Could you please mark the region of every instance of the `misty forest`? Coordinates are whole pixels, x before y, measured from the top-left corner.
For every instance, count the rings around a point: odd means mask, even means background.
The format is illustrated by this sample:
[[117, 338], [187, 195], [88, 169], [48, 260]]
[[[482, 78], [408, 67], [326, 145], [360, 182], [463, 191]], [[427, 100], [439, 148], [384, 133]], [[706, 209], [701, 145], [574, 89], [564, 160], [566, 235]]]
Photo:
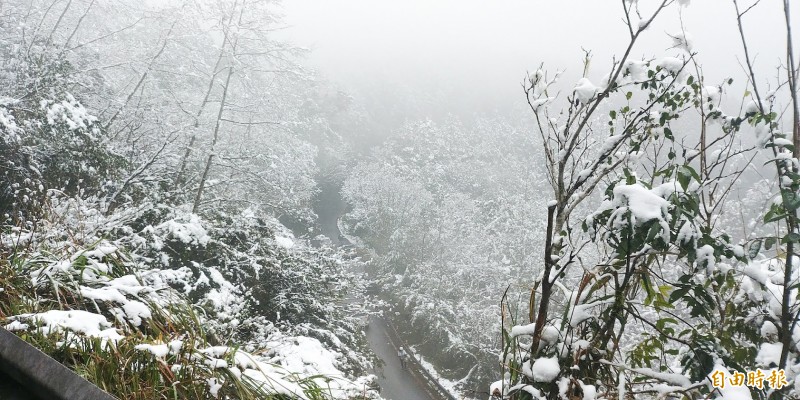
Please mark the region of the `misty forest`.
[[[790, 0], [600, 0], [479, 2], [447, 0], [402, 2], [274, 0], [0, 0], [0, 330], [18, 338], [116, 399], [492, 400], [800, 399], [800, 146], [800, 47], [793, 37], [793, 23], [800, 20], [800, 4]], [[0, 344], [0, 398], [70, 398], [70, 389], [15, 367], [12, 349]]]

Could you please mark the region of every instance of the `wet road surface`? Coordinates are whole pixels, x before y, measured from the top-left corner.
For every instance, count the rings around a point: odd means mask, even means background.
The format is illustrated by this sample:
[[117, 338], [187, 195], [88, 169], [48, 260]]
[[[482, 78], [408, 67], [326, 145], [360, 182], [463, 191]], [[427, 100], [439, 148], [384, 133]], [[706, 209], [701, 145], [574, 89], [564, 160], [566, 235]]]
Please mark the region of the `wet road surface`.
[[398, 349], [392, 341], [385, 321], [379, 317], [373, 316], [369, 322], [366, 334], [370, 347], [384, 363], [382, 367], [373, 372], [378, 378], [378, 382], [381, 388], [381, 396], [388, 400], [437, 400], [438, 398], [429, 394], [427, 384], [421, 381], [408, 370], [403, 370], [397, 353]]
[[[371, 316], [365, 333], [370, 347], [373, 351], [383, 362], [383, 366], [376, 366], [377, 370], [371, 372], [378, 377], [378, 383], [381, 389], [381, 397], [387, 400], [438, 400], [439, 397], [428, 393], [428, 385], [409, 370], [402, 369], [397, 353], [398, 349], [389, 333], [389, 329], [385, 320], [376, 316]], [[339, 217], [345, 212], [346, 204], [340, 194], [338, 186], [331, 184], [321, 184], [321, 190], [314, 204], [314, 208], [318, 216], [318, 224], [323, 234], [329, 238], [334, 245], [344, 245], [350, 243], [342, 243], [338, 223]]]

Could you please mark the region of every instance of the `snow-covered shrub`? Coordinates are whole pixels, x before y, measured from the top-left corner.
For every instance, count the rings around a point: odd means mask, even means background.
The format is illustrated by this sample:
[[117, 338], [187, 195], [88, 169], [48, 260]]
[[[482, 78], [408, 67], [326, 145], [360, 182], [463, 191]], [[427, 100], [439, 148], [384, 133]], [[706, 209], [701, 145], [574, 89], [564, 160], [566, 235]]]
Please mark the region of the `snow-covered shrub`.
[[[726, 114], [721, 98], [732, 79], [719, 86], [707, 85], [696, 57], [680, 37], [677, 57], [631, 60], [629, 51], [669, 3], [650, 4], [646, 14], [636, 2], [622, 2], [631, 37], [624, 58], [616, 60], [598, 86], [591, 83], [588, 55], [584, 74], [562, 104], [553, 96], [560, 74], [551, 79], [543, 70], [530, 75], [525, 88], [538, 131], [554, 197], [549, 203], [542, 265], [530, 294], [530, 309], [525, 319], [503, 312], [502, 362], [505, 374], [489, 388], [494, 399], [692, 398], [741, 399], [766, 398], [798, 398], [797, 305], [794, 291], [797, 284], [795, 245], [800, 241], [796, 216], [799, 166], [793, 142], [800, 139], [800, 128], [793, 123], [793, 140], [780, 131], [778, 100], [771, 94], [767, 103], [744, 106], [744, 115]], [[751, 189], [747, 182], [767, 179], [752, 167], [763, 161], [775, 166], [774, 188]], [[776, 377], [785, 372], [784, 382], [776, 378], [762, 386], [751, 378], [737, 385], [729, 377], [750, 372]], [[760, 213], [758, 199], [769, 199], [763, 220], [751, 223], [745, 222]], [[749, 124], [757, 134], [755, 140], [742, 135]], [[735, 197], [749, 194], [753, 197], [737, 203]], [[797, 88], [792, 73], [787, 86]], [[727, 375], [721, 383], [717, 378], [721, 371]], [[788, 100], [797, 111], [796, 100]]]
[[[160, 206], [158, 211], [152, 210], [120, 230], [129, 232], [123, 239], [136, 254], [136, 259], [153, 268], [168, 269], [184, 275], [186, 279], [170, 283], [173, 288], [185, 294], [216, 323], [208, 331], [220, 337], [234, 337], [245, 343], [264, 341], [265, 328], [271, 326], [287, 331], [315, 337], [349, 357], [354, 354], [350, 349], [361, 345], [358, 332], [361, 326], [358, 320], [344, 313], [342, 306], [344, 292], [354, 293], [359, 284], [346, 276], [346, 268], [355, 261], [345, 261], [340, 254], [328, 249], [313, 249], [293, 235], [276, 220], [267, 216], [257, 217], [251, 210], [235, 215], [216, 213], [209, 217], [201, 217], [184, 208]], [[363, 370], [365, 360], [353, 358], [347, 362], [346, 369]]]
[[[364, 371], [366, 360], [358, 346], [355, 328], [346, 317], [334, 322], [341, 311], [334, 304], [341, 274], [333, 253], [327, 256], [332, 264], [322, 285], [314, 288], [317, 301], [331, 301], [325, 311], [332, 320], [324, 326], [312, 305], [295, 305], [285, 310], [294, 319], [283, 321], [265, 312], [280, 306], [271, 296], [257, 297], [248, 285], [271, 285], [275, 281], [263, 280], [282, 268], [300, 268], [302, 264], [285, 262], [291, 256], [306, 262], [305, 268], [312, 268], [304, 257], [304, 245], [289, 238], [289, 233], [278, 224], [253, 226], [252, 215], [242, 217], [235, 236], [231, 228], [221, 229], [195, 215], [172, 211], [162, 223], [142, 229], [149, 235], [138, 235], [129, 225], [138, 220], [141, 210], [127, 209], [107, 216], [99, 211], [97, 202], [57, 196], [49, 200], [49, 214], [37, 222], [41, 231], [7, 227], [2, 234], [0, 310], [3, 325], [121, 398], [158, 398], [162, 396], [188, 398], [267, 398], [276, 393], [286, 393], [303, 399], [348, 398], [367, 392], [374, 396], [372, 377], [365, 377], [353, 382], [348, 372]], [[263, 246], [265, 254], [261, 259], [236, 250], [236, 246]], [[292, 287], [293, 281], [276, 290], [301, 292], [310, 286]], [[178, 243], [185, 245], [184, 251], [165, 251]], [[147, 248], [157, 241], [162, 245], [161, 253]], [[274, 255], [288, 250], [298, 254], [279, 256]], [[170, 262], [168, 254], [185, 258]], [[265, 309], [250, 309], [263, 301]], [[164, 258], [148, 257], [151, 250]], [[248, 242], [248, 234], [258, 238]], [[308, 321], [300, 314], [308, 311]]]
[[0, 46], [3, 61], [0, 64], [0, 85], [6, 89], [0, 105], [0, 187], [0, 207], [6, 215], [4, 220], [21, 218], [32, 212], [39, 212], [46, 191], [53, 189], [69, 195], [98, 193], [106, 182], [114, 178], [126, 163], [111, 147], [101, 124], [68, 90], [76, 81], [74, 67], [70, 62], [48, 53], [26, 55], [19, 47]]
[[[87, 4], [18, 0], [5, 2], [0, 17], [0, 86], [0, 200], [2, 261], [9, 264], [2, 319], [25, 335], [48, 352], [121, 392], [121, 396], [206, 398], [213, 397], [258, 397], [258, 370], [280, 370], [263, 362], [283, 364], [285, 386], [300, 385], [307, 397], [333, 397], [342, 398], [364, 391], [343, 375], [363, 372], [370, 362], [364, 354], [360, 322], [346, 314], [345, 293], [358, 293], [360, 284], [344, 278], [350, 265], [336, 249], [312, 249], [278, 221], [290, 220], [305, 228], [313, 224], [311, 201], [316, 190], [316, 148], [304, 138], [306, 126], [320, 123], [318, 113], [300, 111], [311, 77], [295, 61], [296, 49], [263, 36], [265, 25], [276, 20], [271, 2], [216, 1], [185, 5], [128, 1], [113, 5], [93, 2]], [[106, 358], [93, 359], [70, 351], [90, 345]], [[169, 389], [176, 376], [187, 377], [201, 385]], [[240, 365], [239, 351], [258, 352], [257, 363]], [[137, 377], [162, 385], [137, 393]], [[124, 356], [117, 361], [101, 350], [112, 345]], [[113, 374], [126, 362], [144, 369]], [[85, 317], [88, 325], [72, 325], [72, 316]], [[310, 350], [304, 353], [289, 344], [301, 341]], [[170, 347], [175, 340], [183, 341], [185, 352]], [[238, 46], [232, 49], [228, 35], [237, 35]], [[74, 333], [83, 338], [81, 344], [65, 337]], [[177, 365], [175, 372], [162, 368], [165, 362]], [[238, 51], [249, 53], [247, 61], [233, 54]], [[236, 30], [221, 21], [239, 21]], [[179, 375], [196, 368], [200, 375]]]

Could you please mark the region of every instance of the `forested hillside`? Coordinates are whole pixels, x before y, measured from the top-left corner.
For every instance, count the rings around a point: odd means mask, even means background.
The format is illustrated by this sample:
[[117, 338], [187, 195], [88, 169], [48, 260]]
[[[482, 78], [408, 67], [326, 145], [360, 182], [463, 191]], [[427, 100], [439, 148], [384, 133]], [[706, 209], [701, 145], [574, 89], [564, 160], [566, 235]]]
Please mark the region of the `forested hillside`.
[[[584, 48], [578, 72], [545, 60], [524, 77], [521, 97], [528, 105], [528, 124], [512, 118], [444, 118], [407, 123], [354, 168], [342, 191], [352, 208], [343, 221], [348, 231], [359, 236], [378, 253], [379, 278], [390, 291], [399, 323], [420, 351], [457, 390], [480, 398], [485, 380], [494, 379], [487, 394], [491, 399], [798, 398], [796, 382], [798, 364], [797, 229], [798, 151], [794, 144], [800, 139], [796, 47], [792, 39], [790, 2], [734, 2], [713, 8], [730, 18], [733, 36], [720, 43], [736, 48], [741, 67], [733, 68], [703, 57], [705, 49], [696, 47], [685, 18], [693, 6], [689, 1], [625, 2], [615, 4], [622, 21], [618, 42], [609, 42], [612, 58], [600, 60]], [[768, 43], [750, 37], [766, 21], [752, 16], [767, 9], [781, 36]], [[782, 55], [779, 63], [764, 62], [756, 54], [777, 47]]]
[[336, 94], [299, 65], [299, 50], [270, 39], [269, 31], [278, 26], [273, 3], [233, 1], [166, 3], [156, 2], [34, 1], [4, 2], [0, 8], [0, 87], [0, 204], [3, 220], [0, 266], [0, 317], [4, 326], [119, 398], [271, 398], [281, 393], [304, 398], [376, 397], [366, 370], [373, 363], [365, 348], [361, 324], [343, 295], [358, 293], [361, 284], [350, 271], [362, 268], [331, 246], [310, 247], [315, 227], [312, 203], [320, 173], [318, 164], [340, 141], [329, 125], [346, 118], [347, 108], [331, 105]]
[[[0, 2], [0, 325], [119, 399], [337, 399], [412, 400], [442, 397], [501, 400], [800, 399], [800, 257], [800, 147], [799, 50], [791, 29], [799, 9], [787, 0], [692, 2], [688, 0], [561, 2], [381, 2], [342, 0], [343, 5], [267, 0], [15, 0]], [[320, 35], [362, 45], [352, 52], [298, 47], [283, 14], [298, 6], [307, 13], [321, 12]], [[488, 71], [512, 69], [519, 78], [514, 87], [491, 88]], [[547, 30], [502, 43], [481, 40], [512, 31], [519, 26]], [[342, 66], [356, 77], [357, 84], [325, 77]], [[318, 53], [327, 54], [329, 64], [307, 67]], [[516, 54], [515, 64], [500, 65], [503, 54]], [[360, 23], [373, 28], [339, 37]], [[464, 15], [468, 29], [458, 33], [456, 20]], [[450, 59], [468, 56], [454, 71]], [[380, 73], [363, 74], [375, 62]], [[324, 28], [341, 19], [338, 31]], [[723, 52], [738, 63], [720, 61]]]

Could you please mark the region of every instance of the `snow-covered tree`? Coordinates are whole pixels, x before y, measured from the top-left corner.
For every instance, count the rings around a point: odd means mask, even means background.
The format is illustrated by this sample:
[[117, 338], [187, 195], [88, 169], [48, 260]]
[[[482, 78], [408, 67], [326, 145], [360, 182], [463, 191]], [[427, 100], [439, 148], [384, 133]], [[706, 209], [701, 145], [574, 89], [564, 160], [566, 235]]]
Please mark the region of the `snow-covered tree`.
[[[349, 233], [357, 235], [379, 255], [375, 273], [395, 296], [392, 300], [400, 304], [398, 311], [409, 317], [397, 321], [408, 337], [449, 378], [462, 379], [461, 390], [473, 390], [493, 373], [490, 362], [495, 347], [499, 304], [496, 298], [506, 290], [508, 279], [522, 274], [534, 255], [531, 251], [541, 239], [542, 228], [536, 205], [543, 202], [532, 176], [537, 176], [532, 140], [522, 131], [500, 118], [482, 118], [469, 126], [452, 117], [440, 122], [425, 120], [408, 124], [368, 158], [353, 169], [343, 188], [343, 195], [352, 207], [343, 220]], [[530, 282], [517, 284], [511, 291], [515, 296], [529, 287]]]
[[[791, 49], [778, 86], [786, 92], [761, 98], [747, 51], [751, 102], [741, 116], [723, 107], [724, 90], [734, 81], [707, 83], [685, 32], [672, 36], [676, 55], [655, 59], [632, 59], [631, 50], [655, 19], [668, 8], [688, 5], [665, 1], [652, 4], [621, 2], [630, 40], [621, 58], [615, 58], [607, 75], [597, 85], [590, 81], [588, 57], [584, 74], [564, 100], [553, 93], [558, 79], [540, 70], [529, 76], [525, 89], [542, 141], [553, 197], [549, 204], [542, 268], [531, 295], [529, 320], [503, 324], [505, 376], [490, 388], [496, 398], [654, 398], [668, 396], [695, 398], [796, 398], [797, 354], [795, 336], [798, 309], [792, 291], [798, 280], [794, 265], [796, 172], [797, 113], [790, 111], [785, 119], [775, 112], [781, 101], [796, 110], [795, 62]], [[759, 238], [752, 226], [742, 227], [736, 219], [753, 214], [734, 199], [747, 192], [750, 166], [764, 157], [776, 168], [775, 188], [779, 193], [762, 220], [774, 234]], [[735, 385], [726, 379], [762, 367], [765, 384]], [[758, 136], [755, 141], [742, 135], [750, 125]], [[792, 135], [780, 134], [783, 124], [792, 127]], [[787, 32], [791, 31], [788, 19], [789, 2], [785, 2]], [[715, 378], [727, 373], [723, 387]], [[741, 28], [743, 14], [736, 4]], [[792, 48], [791, 33], [785, 45]]]
[[[364, 395], [365, 383], [354, 384], [345, 376], [363, 373], [370, 363], [363, 346], [360, 320], [348, 314], [359, 307], [343, 301], [344, 293], [359, 293], [361, 283], [347, 275], [360, 262], [344, 258], [341, 251], [328, 247], [312, 248], [304, 238], [296, 237], [278, 218], [290, 215], [312, 229], [311, 200], [316, 188], [316, 147], [309, 129], [325, 125], [325, 118], [334, 114], [308, 107], [309, 99], [323, 90], [306, 88], [315, 78], [299, 68], [296, 49], [270, 37], [277, 23], [275, 2], [234, 0], [170, 2], [33, 0], [4, 2], [0, 8], [0, 215], [1, 323], [121, 398], [268, 398], [290, 396], [304, 398], [345, 398]], [[298, 353], [315, 351], [314, 368]]]

